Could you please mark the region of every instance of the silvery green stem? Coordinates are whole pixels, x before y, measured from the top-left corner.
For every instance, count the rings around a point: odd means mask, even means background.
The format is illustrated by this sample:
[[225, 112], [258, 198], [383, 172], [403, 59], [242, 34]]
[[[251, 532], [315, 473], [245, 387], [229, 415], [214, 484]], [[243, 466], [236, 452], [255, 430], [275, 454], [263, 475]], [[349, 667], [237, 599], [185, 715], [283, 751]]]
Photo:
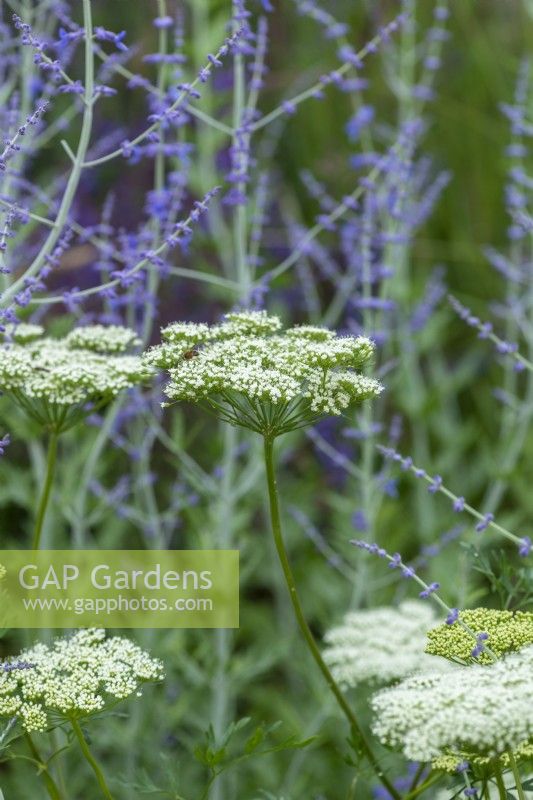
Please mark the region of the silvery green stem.
[[[214, 668], [212, 700], [213, 728], [216, 736], [221, 738], [231, 718], [231, 710], [234, 705], [234, 695], [228, 673], [230, 666], [233, 638], [233, 631], [222, 628], [214, 630], [216, 663]], [[237, 430], [233, 427], [225, 424], [224, 454], [219, 495], [219, 501], [214, 508], [218, 524], [216, 530], [216, 546], [224, 549], [233, 546], [233, 521], [235, 513], [233, 485], [235, 477], [235, 451], [237, 444]], [[213, 784], [209, 797], [213, 800], [222, 800], [226, 795], [225, 791], [227, 787], [225, 777], [220, 775]]]
[[[234, 210], [233, 229], [237, 276], [237, 280], [241, 289], [243, 299], [247, 298], [250, 285], [250, 278], [247, 267], [246, 240], [246, 207], [240, 202]], [[234, 135], [233, 140], [233, 146], [238, 147], [237, 131], [242, 122], [244, 107], [244, 63], [242, 53], [236, 52], [234, 60], [233, 120]], [[242, 183], [237, 186], [242, 192], [246, 191], [246, 184]], [[239, 159], [244, 158], [240, 154]]]
[[269, 498], [270, 512], [272, 531], [276, 548], [289, 594], [295, 617], [308, 649], [351, 728], [352, 733], [370, 764], [374, 772], [394, 800], [400, 800], [400, 795], [384, 773], [368, 743], [356, 717], [324, 660], [307, 622], [298, 594], [294, 578], [283, 539], [276, 477], [274, 463], [274, 440], [264, 436], [264, 455]]
[[74, 157], [71, 171], [59, 209], [54, 225], [38, 254], [26, 271], [4, 292], [1, 301], [4, 306], [9, 304], [28, 278], [36, 276], [46, 262], [46, 257], [50, 255], [59, 240], [67, 220], [78, 186], [81, 175], [84, 160], [89, 146], [92, 128], [94, 95], [94, 70], [92, 42], [93, 32], [91, 6], [91, 0], [83, 0], [83, 17], [85, 33], [85, 82], [84, 105], [81, 131], [77, 151]]
[[79, 549], [84, 548], [86, 536], [86, 506], [90, 483], [94, 476], [97, 465], [108, 440], [122, 403], [122, 398], [117, 398], [112, 406], [107, 409], [102, 423], [90, 451], [84, 461], [73, 506], [74, 513], [73, 530], [73, 536], [74, 546]]
[[32, 547], [33, 550], [39, 550], [41, 545], [42, 532], [50, 497], [55, 471], [57, 456], [58, 432], [55, 428], [50, 431], [48, 446], [48, 450], [44, 481], [42, 489], [36, 517]]
[[[159, 193], [165, 186], [164, 128], [160, 127], [159, 138], [154, 167], [154, 190]], [[146, 347], [151, 335], [154, 315], [154, 305], [150, 301], [146, 306], [142, 334], [143, 343]], [[150, 264], [148, 268], [148, 292], [150, 297], [156, 297], [160, 279], [158, 266]], [[157, 71], [157, 89], [160, 97], [164, 97], [168, 70], [166, 65], [163, 61], [158, 64]], [[166, 27], [160, 27], [158, 34], [158, 53], [164, 57], [168, 51], [168, 31]], [[161, 221], [155, 216], [152, 225], [152, 247], [159, 246], [161, 235]], [[158, 0], [158, 13], [160, 17], [165, 17], [167, 13], [166, 0]]]

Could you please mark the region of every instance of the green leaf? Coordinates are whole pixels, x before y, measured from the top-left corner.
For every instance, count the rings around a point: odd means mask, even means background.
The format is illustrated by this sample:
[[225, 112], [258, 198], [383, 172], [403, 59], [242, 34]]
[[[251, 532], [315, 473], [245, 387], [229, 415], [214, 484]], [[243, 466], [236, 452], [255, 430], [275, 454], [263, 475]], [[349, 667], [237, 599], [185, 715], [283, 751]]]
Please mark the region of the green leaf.
[[265, 731], [263, 727], [259, 725], [247, 741], [244, 748], [245, 753], [249, 754], [256, 750], [259, 745], [264, 741], [265, 737]]

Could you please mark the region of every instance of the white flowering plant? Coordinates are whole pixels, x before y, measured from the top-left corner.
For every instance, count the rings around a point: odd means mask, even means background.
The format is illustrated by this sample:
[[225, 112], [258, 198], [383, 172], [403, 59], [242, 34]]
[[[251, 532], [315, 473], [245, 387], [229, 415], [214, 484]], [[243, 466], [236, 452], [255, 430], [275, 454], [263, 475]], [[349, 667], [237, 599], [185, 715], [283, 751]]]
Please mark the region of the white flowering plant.
[[[117, 636], [106, 638], [105, 630], [99, 629], [81, 630], [69, 637], [56, 639], [50, 646], [41, 643], [21, 652], [17, 659], [0, 665], [0, 717], [19, 721], [33, 754], [41, 761], [32, 737], [33, 732], [45, 732], [61, 725], [70, 726], [83, 754], [93, 769], [103, 796], [112, 799], [104, 774], [90, 749], [82, 727], [92, 718], [110, 709], [129, 697], [141, 697], [143, 686], [150, 682], [160, 682], [164, 676], [163, 665], [129, 639]], [[62, 797], [52, 775], [46, 770], [46, 784], [51, 798]]]
[[55, 469], [59, 436], [85, 419], [89, 414], [108, 404], [122, 392], [147, 381], [151, 374], [150, 368], [143, 364], [141, 358], [128, 352], [139, 345], [140, 341], [135, 332], [125, 327], [114, 325], [95, 325], [75, 328], [62, 338], [46, 337], [41, 326], [22, 323], [7, 329], [0, 344], [0, 391], [15, 403], [48, 434], [48, 448], [47, 467], [35, 520], [32, 549], [39, 549], [45, 517], [50, 496]]
[[170, 378], [164, 390], [170, 402], [186, 401], [200, 403], [228, 422], [254, 431], [271, 440], [278, 436], [312, 424], [325, 416], [342, 414], [346, 410], [364, 400], [378, 396], [382, 390], [381, 383], [359, 371], [372, 357], [374, 350], [373, 342], [366, 337], [338, 336], [330, 329], [313, 326], [297, 326], [284, 330], [278, 317], [268, 315], [264, 310], [229, 313], [221, 324], [212, 326], [190, 323], [174, 323], [162, 330], [163, 343], [149, 350], [145, 357], [145, 364], [168, 370]]
[[510, 767], [520, 785], [519, 761], [530, 762], [533, 757], [533, 647], [529, 646], [516, 653], [511, 653], [494, 663], [459, 666], [446, 673], [427, 671], [405, 679], [396, 686], [381, 691], [373, 696], [371, 704], [375, 717], [372, 731], [383, 743], [401, 749], [406, 758], [419, 762], [432, 762], [434, 769], [455, 772], [465, 763], [474, 780], [494, 775], [501, 784], [503, 769]]
[[272, 531], [280, 563], [297, 622], [311, 655], [349, 723], [355, 750], [369, 761], [375, 774], [394, 798], [399, 797], [372, 749], [355, 714], [323, 657], [305, 617], [283, 539], [274, 460], [274, 442], [280, 436], [311, 425], [328, 416], [341, 414], [365, 400], [379, 396], [383, 388], [379, 381], [360, 372], [361, 368], [369, 362], [374, 352], [374, 343], [366, 337], [339, 336], [330, 329], [313, 326], [298, 326], [283, 330], [280, 319], [263, 311], [230, 312], [218, 326], [177, 322], [162, 329], [163, 343], [149, 350], [145, 356], [146, 366], [166, 369], [170, 377], [163, 391], [169, 399], [165, 406], [182, 401], [198, 403], [226, 422], [255, 432], [263, 436], [265, 465]]
[[[341, 624], [329, 630], [324, 637], [325, 647], [323, 655], [335, 678], [344, 689], [357, 687], [361, 684], [374, 685], [389, 684], [414, 673], [437, 667], [440, 661], [424, 653], [428, 628], [436, 623], [438, 619], [432, 607], [424, 604], [420, 601], [402, 601], [398, 607], [383, 607], [347, 612]], [[442, 659], [442, 669], [446, 669], [447, 663]]]
[[41, 326], [21, 324], [6, 332], [0, 345], [0, 391], [14, 400], [20, 408], [48, 431], [58, 434], [68, 430], [91, 411], [106, 404], [123, 391], [147, 380], [151, 371], [145, 367], [138, 356], [127, 354], [129, 350], [141, 343], [134, 331], [122, 327], [98, 325], [75, 328], [62, 338], [46, 337]]

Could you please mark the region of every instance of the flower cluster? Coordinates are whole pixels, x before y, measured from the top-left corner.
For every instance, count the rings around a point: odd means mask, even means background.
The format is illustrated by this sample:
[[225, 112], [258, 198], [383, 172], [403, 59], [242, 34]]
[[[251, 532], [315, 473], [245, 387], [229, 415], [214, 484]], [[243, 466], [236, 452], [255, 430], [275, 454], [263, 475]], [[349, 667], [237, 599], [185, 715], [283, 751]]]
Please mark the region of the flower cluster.
[[110, 704], [135, 694], [140, 696], [140, 688], [145, 682], [161, 680], [164, 676], [161, 662], [151, 657], [137, 645], [126, 638], [118, 637], [105, 638], [105, 631], [98, 629], [80, 630], [70, 638], [58, 639], [49, 647], [41, 643], [20, 654], [20, 664], [26, 664], [27, 668], [0, 671], [0, 716], [19, 718], [26, 731], [45, 731], [53, 716], [78, 719], [100, 711]]
[[342, 625], [329, 631], [324, 638], [328, 646], [323, 655], [336, 680], [345, 688], [354, 687], [363, 682], [386, 684], [435, 665], [436, 660], [425, 655], [426, 631], [436, 620], [433, 610], [425, 604], [415, 601], [404, 601], [397, 608], [385, 607], [350, 612], [345, 615]]
[[[491, 651], [498, 657], [506, 653], [519, 650], [533, 643], [533, 612], [499, 610], [482, 608], [459, 611], [457, 618], [475, 631], [479, 632], [478, 637], [482, 637], [489, 643]], [[472, 639], [465, 629], [454, 621], [453, 624], [443, 624], [429, 630], [426, 653], [442, 656], [448, 659], [458, 659], [469, 661], [472, 654]], [[483, 663], [490, 663], [494, 660], [484, 652], [476, 657]]]
[[[176, 323], [162, 330], [163, 344], [148, 351], [145, 357], [147, 365], [168, 368], [171, 378], [164, 391], [172, 401], [205, 401], [219, 411], [225, 412], [230, 421], [260, 431], [275, 430], [277, 434], [309, 423], [321, 415], [340, 414], [351, 405], [379, 394], [382, 388], [379, 382], [354, 371], [369, 360], [374, 350], [373, 342], [364, 337], [339, 337], [331, 330], [310, 326], [299, 326], [283, 331], [280, 320], [261, 310], [228, 314], [221, 324], [212, 326], [188, 323]], [[228, 405], [221, 408], [217, 403], [217, 398]]]
[[104, 327], [100, 325], [76, 328], [62, 339], [43, 337], [40, 326], [20, 325], [0, 347], [0, 390], [13, 396], [28, 412], [35, 411], [35, 402], [62, 409], [91, 402], [102, 402], [113, 398], [123, 390], [131, 387], [145, 380], [151, 374], [138, 356], [124, 354], [127, 348], [138, 343], [136, 334], [128, 329], [115, 326]]
[[483, 764], [486, 759], [512, 751], [517, 758], [533, 753], [533, 647], [527, 647], [517, 653], [513, 653], [490, 665], [458, 666], [444, 676], [441, 672], [423, 673], [407, 678], [395, 687], [382, 690], [373, 696], [371, 704], [375, 717], [373, 728], [375, 735], [385, 744], [400, 748], [405, 756], [411, 760], [423, 762], [439, 759], [439, 768], [454, 767], [465, 758], [472, 764]]

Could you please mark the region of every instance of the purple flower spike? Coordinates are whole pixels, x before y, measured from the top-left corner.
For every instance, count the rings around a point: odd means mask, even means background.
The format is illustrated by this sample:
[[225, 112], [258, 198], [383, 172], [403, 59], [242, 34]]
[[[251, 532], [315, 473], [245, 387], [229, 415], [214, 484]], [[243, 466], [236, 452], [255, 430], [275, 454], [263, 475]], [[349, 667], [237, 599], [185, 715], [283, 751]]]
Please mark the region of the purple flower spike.
[[167, 28], [172, 26], [173, 22], [172, 17], [168, 16], [161, 16], [163, 17], [158, 17], [153, 20], [154, 27], [159, 28]]
[[401, 566], [402, 559], [400, 553], [395, 553], [392, 555], [392, 559], [389, 564], [389, 567], [393, 569], [398, 567]]
[[434, 493], [438, 492], [442, 485], [442, 477], [439, 475], [435, 475], [432, 480], [432, 483], [428, 486], [428, 490], [430, 493]]
[[464, 510], [465, 504], [465, 498], [461, 496], [455, 499], [453, 503], [453, 510], [456, 512], [461, 512]]
[[518, 550], [520, 557], [527, 557], [530, 553], [533, 547], [533, 544], [531, 538], [526, 536], [521, 539], [521, 543]]
[[5, 449], [9, 446], [11, 439], [10, 441], [10, 436], [11, 435], [7, 434], [2, 438], [0, 440], [0, 456], [4, 455]]
[[429, 598], [430, 596], [440, 588], [440, 584], [437, 582], [432, 582], [426, 589], [419, 593], [419, 597], [425, 599]]
[[452, 608], [445, 621], [447, 625], [452, 625], [458, 620], [459, 616], [459, 610], [456, 608]]
[[483, 518], [475, 527], [476, 532], [482, 532], [487, 529], [487, 528], [494, 519], [494, 515], [491, 513], [486, 513]]
[[474, 658], [478, 658], [485, 650], [484, 642], [486, 642], [489, 638], [489, 634], [485, 632], [481, 632], [476, 636], [476, 640], [477, 644], [476, 645], [471, 652], [471, 656]]

